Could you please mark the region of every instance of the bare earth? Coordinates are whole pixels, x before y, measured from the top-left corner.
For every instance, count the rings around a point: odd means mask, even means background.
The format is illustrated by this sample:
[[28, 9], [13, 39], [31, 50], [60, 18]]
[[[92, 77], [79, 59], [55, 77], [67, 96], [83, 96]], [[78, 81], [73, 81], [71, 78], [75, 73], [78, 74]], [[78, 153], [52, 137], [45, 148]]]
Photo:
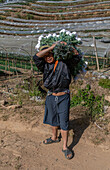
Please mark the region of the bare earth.
[[[80, 114], [84, 115], [83, 114], [83, 108], [80, 107], [72, 108], [70, 112], [70, 120], [69, 143], [69, 147], [73, 150], [74, 154], [73, 159], [69, 160], [65, 159], [64, 155], [62, 151], [62, 139], [60, 143], [56, 143], [48, 145], [45, 145], [41, 142], [45, 139], [51, 136], [51, 130], [49, 126], [43, 124], [44, 105], [37, 104], [33, 101], [28, 101], [27, 105], [23, 103], [22, 107], [13, 109], [12, 108], [8, 109], [0, 106], [0, 170], [110, 170], [110, 134], [105, 134], [106, 132], [102, 126], [98, 126], [98, 122], [94, 123], [89, 123], [87, 119]], [[107, 116], [109, 121], [110, 115], [110, 109], [108, 109], [104, 121]], [[105, 128], [110, 131], [110, 121], [108, 125], [105, 124]], [[4, 95], [0, 98], [3, 99]]]

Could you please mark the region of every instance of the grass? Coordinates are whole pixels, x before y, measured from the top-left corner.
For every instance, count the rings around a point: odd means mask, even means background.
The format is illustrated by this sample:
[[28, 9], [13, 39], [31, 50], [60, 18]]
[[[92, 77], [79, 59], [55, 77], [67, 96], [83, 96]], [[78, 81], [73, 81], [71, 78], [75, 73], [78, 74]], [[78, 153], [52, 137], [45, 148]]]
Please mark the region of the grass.
[[101, 87], [110, 89], [110, 79], [100, 79], [99, 82], [99, 86], [101, 86]]

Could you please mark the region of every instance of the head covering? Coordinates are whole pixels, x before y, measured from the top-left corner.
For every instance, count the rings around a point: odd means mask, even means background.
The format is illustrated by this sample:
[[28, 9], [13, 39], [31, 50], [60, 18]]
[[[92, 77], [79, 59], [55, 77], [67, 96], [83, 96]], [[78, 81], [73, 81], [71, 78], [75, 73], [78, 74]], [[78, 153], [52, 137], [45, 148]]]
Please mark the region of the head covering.
[[41, 51], [50, 47], [49, 45], [45, 45], [45, 44], [41, 46], [39, 50], [40, 51]]

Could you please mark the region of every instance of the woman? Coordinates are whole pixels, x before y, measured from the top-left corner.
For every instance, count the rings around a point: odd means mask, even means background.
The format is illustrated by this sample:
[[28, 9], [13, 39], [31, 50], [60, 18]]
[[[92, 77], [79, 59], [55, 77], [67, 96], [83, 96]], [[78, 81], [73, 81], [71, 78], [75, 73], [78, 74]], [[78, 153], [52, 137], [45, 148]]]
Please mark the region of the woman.
[[[44, 144], [48, 144], [60, 142], [60, 140], [57, 135], [58, 135], [58, 129], [60, 126], [63, 142], [63, 146], [62, 151], [64, 152], [65, 156], [67, 159], [71, 159], [73, 156], [73, 155], [72, 151], [68, 149], [67, 145], [68, 139], [68, 134], [69, 118], [70, 98], [69, 85], [71, 81], [71, 77], [69, 68], [68, 68], [67, 64], [62, 61], [55, 61], [53, 54], [53, 50], [56, 45], [57, 44], [54, 44], [50, 47], [46, 45], [45, 45], [40, 48], [40, 51], [36, 54], [35, 54], [33, 58], [35, 63], [39, 70], [43, 72], [43, 78], [44, 86], [49, 90], [47, 94], [45, 105], [45, 112], [44, 119], [43, 123], [51, 125], [52, 129], [52, 137], [49, 138], [43, 141]], [[75, 51], [73, 52], [78, 53], [76, 49], [73, 50]], [[64, 43], [66, 42], [62, 42], [60, 43]]]

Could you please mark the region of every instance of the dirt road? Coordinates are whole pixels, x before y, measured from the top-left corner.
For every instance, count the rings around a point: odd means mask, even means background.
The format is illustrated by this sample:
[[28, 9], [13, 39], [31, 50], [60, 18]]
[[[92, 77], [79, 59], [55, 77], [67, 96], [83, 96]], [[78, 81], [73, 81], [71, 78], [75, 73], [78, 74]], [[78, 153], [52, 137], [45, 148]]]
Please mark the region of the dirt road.
[[[51, 127], [43, 125], [42, 122], [43, 114], [41, 114], [39, 120], [39, 124], [37, 120], [34, 120], [34, 123], [29, 124], [25, 123], [19, 121], [11, 120], [4, 121], [0, 120], [0, 170], [22, 170], [76, 170], [110, 170], [110, 146], [103, 145], [99, 145], [99, 146], [93, 144], [86, 138], [89, 127], [86, 128], [76, 145], [73, 148], [74, 154], [74, 158], [71, 160], [66, 160], [61, 150], [62, 150], [62, 139], [60, 143], [56, 144], [44, 145], [42, 142], [45, 138], [50, 137], [51, 133], [50, 128]], [[69, 138], [69, 144], [70, 146], [73, 141], [72, 136], [70, 133]]]

